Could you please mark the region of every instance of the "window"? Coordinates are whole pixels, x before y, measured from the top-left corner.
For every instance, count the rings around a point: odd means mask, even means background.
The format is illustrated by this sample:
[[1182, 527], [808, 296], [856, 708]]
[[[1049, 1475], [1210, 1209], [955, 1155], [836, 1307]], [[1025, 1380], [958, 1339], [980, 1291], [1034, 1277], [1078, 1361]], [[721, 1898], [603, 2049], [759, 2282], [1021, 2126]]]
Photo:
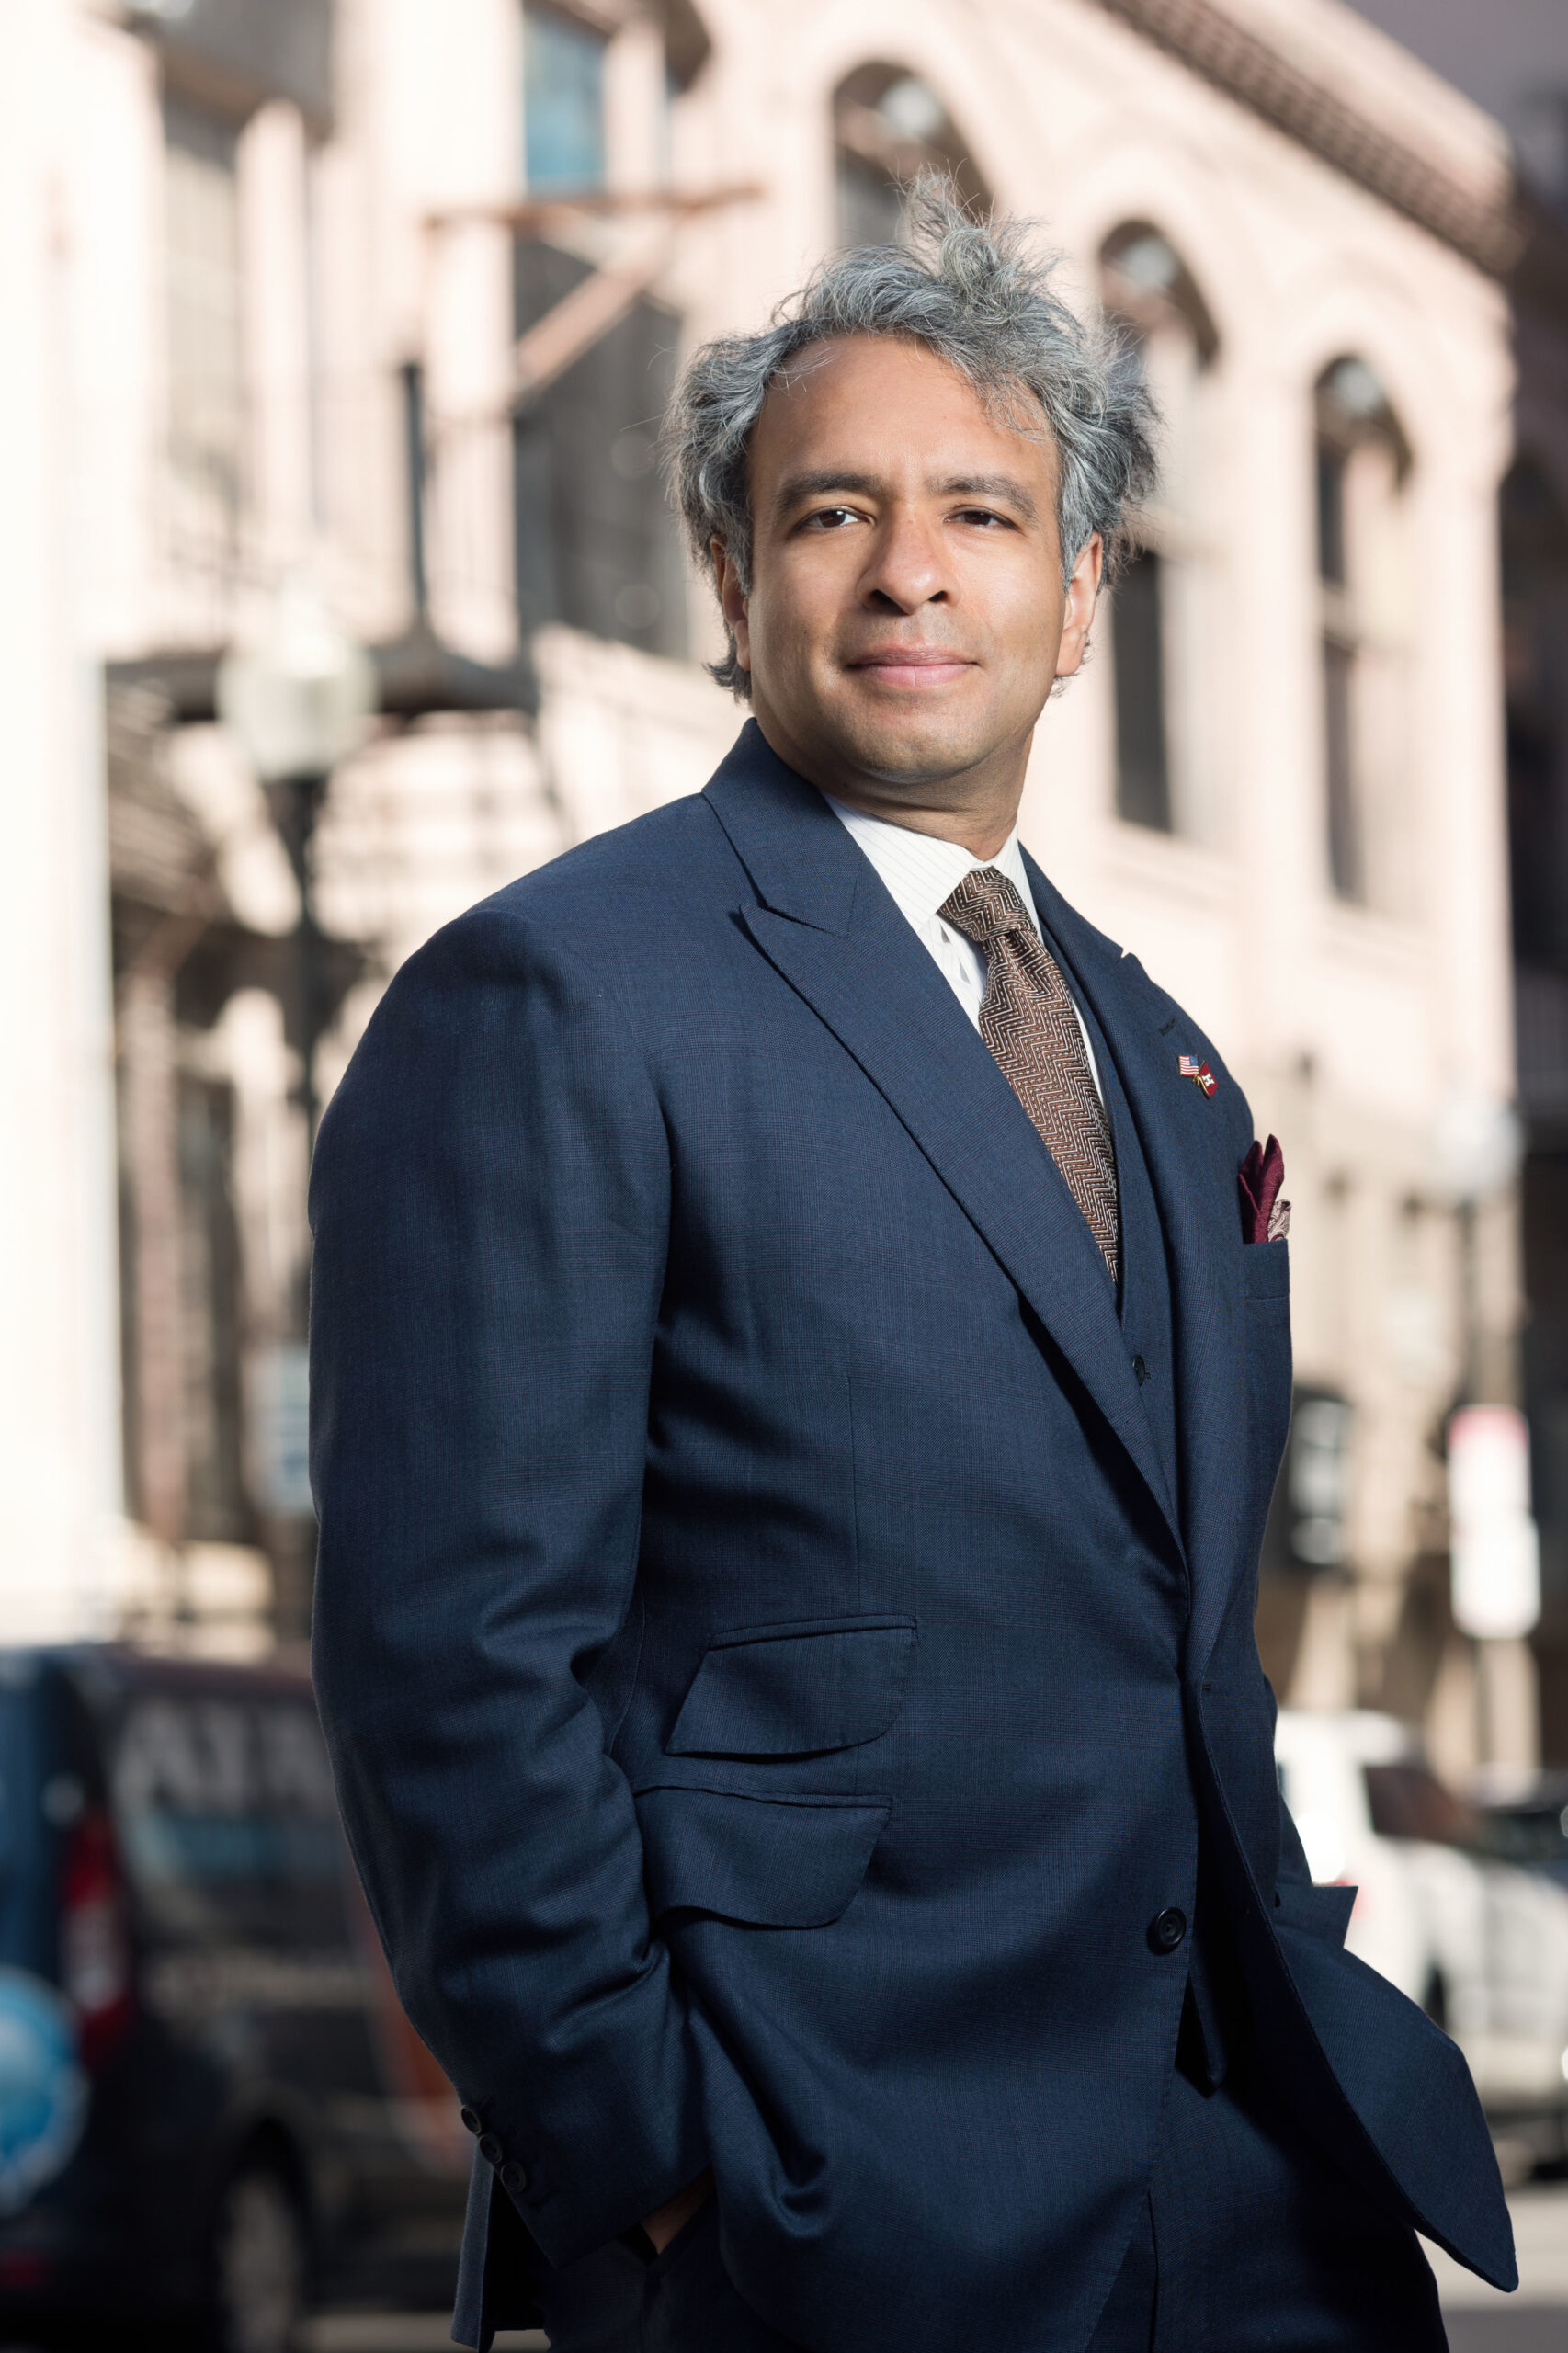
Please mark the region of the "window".
[[240, 1246], [232, 1191], [233, 1090], [224, 1083], [181, 1074], [177, 1088], [177, 1152], [182, 1211], [179, 1257], [181, 1293], [181, 1363], [187, 1482], [187, 1534], [197, 1539], [244, 1541], [251, 1532], [243, 1477], [239, 1378], [242, 1325]]
[[[520, 621], [527, 630], [555, 620], [606, 638], [676, 657], [685, 651], [685, 578], [677, 529], [665, 500], [656, 464], [656, 429], [674, 381], [680, 330], [676, 314], [643, 298], [518, 417], [515, 429], [516, 563]], [[539, 242], [520, 238], [515, 253], [516, 331], [521, 335], [587, 275], [589, 265], [579, 257]]]
[[1526, 1867], [1552, 1867], [1558, 1875], [1568, 1861], [1568, 1809], [1549, 1804], [1523, 1804], [1488, 1809], [1481, 1817], [1483, 1850], [1493, 1858]]
[[1333, 887], [1338, 895], [1353, 900], [1364, 897], [1364, 873], [1357, 793], [1354, 779], [1353, 707], [1354, 663], [1351, 649], [1326, 633], [1323, 644], [1324, 733], [1329, 867]]
[[1319, 577], [1333, 585], [1346, 585], [1345, 540], [1345, 461], [1342, 450], [1320, 440], [1316, 459]]
[[193, 1691], [187, 1687], [137, 1691], [108, 1728], [108, 1753], [117, 1831], [127, 1870], [155, 1939], [195, 1938], [209, 1945], [231, 1939], [265, 1949], [295, 1944], [319, 1952], [348, 1944], [344, 1856], [330, 1770], [318, 1724], [309, 1703], [228, 1690]]
[[169, 458], [176, 554], [225, 563], [232, 560], [244, 490], [245, 422], [242, 283], [236, 165], [237, 133], [232, 124], [171, 96], [165, 102], [165, 259], [167, 313]]
[[1167, 698], [1162, 617], [1167, 590], [1162, 580], [1162, 558], [1153, 549], [1138, 550], [1114, 591], [1113, 614], [1118, 813], [1125, 819], [1165, 833], [1172, 829], [1166, 712]]
[[132, 19], [137, 32], [157, 49], [170, 79], [192, 90], [223, 91], [235, 110], [245, 114], [275, 98], [298, 107], [315, 133], [324, 131], [333, 120], [335, 98], [335, 17], [342, 13], [335, 0], [129, 0], [119, 15]]
[[711, 56], [711, 43], [708, 29], [693, 0], [665, 0], [659, 12], [663, 21], [666, 98], [671, 101], [691, 88]]
[[1379, 1836], [1453, 1847], [1472, 1851], [1483, 1846], [1483, 1825], [1477, 1811], [1449, 1791], [1425, 1766], [1413, 1763], [1369, 1765], [1363, 1768], [1373, 1831]]
[[895, 243], [902, 237], [904, 191], [921, 171], [935, 170], [952, 181], [964, 199], [982, 207], [990, 204], [989, 195], [944, 104], [926, 82], [898, 64], [869, 62], [846, 77], [834, 96], [838, 234], [846, 248]]
[[1528, 456], [1516, 462], [1502, 486], [1501, 511], [1509, 812], [1514, 945], [1517, 961], [1538, 971], [1568, 973], [1568, 512], [1543, 468]]
[[1410, 463], [1407, 447], [1379, 381], [1363, 360], [1347, 356], [1325, 370], [1316, 388], [1315, 485], [1317, 562], [1320, 589], [1323, 761], [1327, 867], [1332, 890], [1340, 899], [1403, 914], [1411, 896], [1408, 792], [1410, 593], [1405, 542], [1404, 487]]
[[606, 39], [599, 31], [575, 18], [529, 1], [523, 12], [524, 127], [526, 183], [530, 192], [597, 189], [604, 184], [606, 161], [604, 94]]
[[1109, 597], [1116, 733], [1116, 809], [1124, 822], [1211, 841], [1222, 831], [1219, 782], [1220, 750], [1210, 733], [1216, 699], [1206, 675], [1213, 577], [1199, 487], [1204, 467], [1208, 372], [1219, 347], [1216, 330], [1190, 274], [1167, 238], [1147, 222], [1120, 227], [1101, 249], [1102, 301], [1121, 327], [1159, 408], [1165, 433], [1158, 498], [1135, 522], [1141, 543]]

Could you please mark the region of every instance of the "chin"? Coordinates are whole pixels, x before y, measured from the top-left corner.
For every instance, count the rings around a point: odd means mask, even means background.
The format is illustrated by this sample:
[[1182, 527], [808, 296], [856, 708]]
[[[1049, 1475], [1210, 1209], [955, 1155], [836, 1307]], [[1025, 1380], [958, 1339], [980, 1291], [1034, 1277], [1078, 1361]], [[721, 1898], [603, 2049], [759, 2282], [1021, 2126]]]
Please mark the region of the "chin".
[[988, 736], [943, 720], [938, 714], [915, 710], [896, 717], [889, 713], [856, 714], [843, 734], [843, 744], [854, 765], [868, 776], [905, 788], [940, 781], [977, 765], [993, 747]]

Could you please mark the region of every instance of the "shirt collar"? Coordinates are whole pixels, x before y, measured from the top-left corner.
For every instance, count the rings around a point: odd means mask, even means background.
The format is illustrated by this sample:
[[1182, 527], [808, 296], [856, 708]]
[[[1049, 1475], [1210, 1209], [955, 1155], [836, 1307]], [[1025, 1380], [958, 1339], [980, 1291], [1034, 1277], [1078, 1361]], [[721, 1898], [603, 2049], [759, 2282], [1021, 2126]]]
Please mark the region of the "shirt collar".
[[1040, 928], [1016, 828], [994, 858], [983, 860], [963, 847], [870, 815], [824, 796], [872, 866], [908, 922], [917, 930], [926, 928], [963, 877], [975, 869], [994, 868], [1014, 885], [1036, 930]]

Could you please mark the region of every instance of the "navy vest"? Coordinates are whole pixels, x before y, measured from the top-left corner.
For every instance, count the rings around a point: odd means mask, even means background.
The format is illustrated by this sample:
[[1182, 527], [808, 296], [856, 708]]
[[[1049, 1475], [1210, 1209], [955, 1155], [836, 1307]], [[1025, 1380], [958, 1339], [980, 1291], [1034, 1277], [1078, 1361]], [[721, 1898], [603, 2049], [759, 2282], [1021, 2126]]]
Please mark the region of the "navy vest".
[[[1123, 1335], [1179, 1524], [1181, 1511], [1171, 1288], [1159, 1211], [1132, 1115], [1110, 1048], [1090, 1006], [1073, 991], [1090, 1037], [1115, 1148], [1120, 1217], [1119, 1312]], [[1239, 1984], [1206, 1852], [1209, 1844], [1196, 1778], [1192, 1783], [1199, 1826], [1199, 1911], [1190, 1945], [1189, 1995], [1182, 2042], [1182, 2063], [1210, 2087], [1224, 2079], [1238, 2025]], [[1045, 935], [1052, 954], [1071, 985], [1070, 970], [1054, 940]]]

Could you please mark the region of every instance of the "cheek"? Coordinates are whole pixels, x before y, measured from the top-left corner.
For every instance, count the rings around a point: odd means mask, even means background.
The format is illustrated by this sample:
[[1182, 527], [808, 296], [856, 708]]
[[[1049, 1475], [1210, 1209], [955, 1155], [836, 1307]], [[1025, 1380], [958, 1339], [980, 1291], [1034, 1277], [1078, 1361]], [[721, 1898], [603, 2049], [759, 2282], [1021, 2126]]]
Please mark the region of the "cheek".
[[843, 602], [843, 584], [835, 576], [839, 568], [819, 559], [771, 564], [756, 581], [748, 606], [753, 643], [761, 642], [775, 661], [808, 659], [814, 649], [824, 648], [830, 642]]
[[1057, 561], [1047, 551], [1004, 538], [969, 549], [957, 567], [958, 604], [999, 649], [1025, 664], [1038, 657], [1044, 643], [1053, 656], [1065, 613], [1065, 598]]
[[1032, 564], [1018, 569], [1000, 584], [996, 603], [999, 631], [1024, 659], [1054, 657], [1065, 615], [1065, 600], [1058, 570], [1052, 565], [1047, 571]]
[[993, 674], [996, 691], [1008, 707], [1038, 712], [1054, 682], [1061, 635], [1061, 607], [1036, 597], [1018, 597], [995, 616], [993, 643], [995, 658]]

